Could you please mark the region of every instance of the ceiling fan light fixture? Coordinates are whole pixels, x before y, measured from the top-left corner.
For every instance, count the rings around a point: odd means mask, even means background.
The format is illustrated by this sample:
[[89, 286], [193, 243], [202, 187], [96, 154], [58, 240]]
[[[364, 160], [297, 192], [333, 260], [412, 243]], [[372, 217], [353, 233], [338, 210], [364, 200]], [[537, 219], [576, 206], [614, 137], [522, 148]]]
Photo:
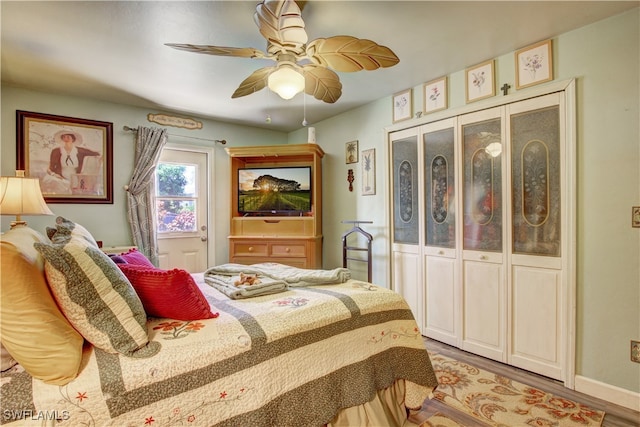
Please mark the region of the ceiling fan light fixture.
[[268, 78], [268, 86], [270, 90], [276, 93], [283, 99], [288, 100], [292, 98], [297, 94], [303, 91], [305, 87], [305, 80], [303, 75], [292, 66], [285, 64], [279, 66], [277, 70], [270, 74]]
[[253, 94], [267, 87], [285, 100], [289, 100], [302, 91], [326, 103], [335, 103], [342, 94], [342, 85], [335, 71], [350, 72], [390, 67], [398, 63], [400, 59], [388, 48], [370, 40], [344, 35], [316, 39], [309, 42], [301, 12], [301, 6], [306, 1], [290, 0], [260, 0], [256, 7], [254, 20], [261, 34], [267, 41], [267, 53], [251, 47], [244, 48], [217, 46], [167, 43], [172, 48], [203, 54], [273, 60], [278, 61], [276, 66], [267, 66], [256, 70], [242, 81], [231, 97], [236, 98]]
[[502, 150], [502, 146], [500, 142], [491, 142], [485, 149], [486, 152], [493, 157], [497, 157], [501, 154]]

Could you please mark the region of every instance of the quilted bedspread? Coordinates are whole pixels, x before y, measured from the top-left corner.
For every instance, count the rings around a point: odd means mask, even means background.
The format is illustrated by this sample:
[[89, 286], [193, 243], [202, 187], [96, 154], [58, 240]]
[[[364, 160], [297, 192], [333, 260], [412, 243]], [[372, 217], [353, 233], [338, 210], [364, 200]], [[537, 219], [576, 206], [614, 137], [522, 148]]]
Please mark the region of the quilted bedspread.
[[41, 425], [43, 420], [56, 417], [59, 426], [174, 426], [178, 425], [215, 426], [320, 426], [330, 421], [340, 409], [362, 404], [370, 400], [376, 391], [389, 387], [397, 380], [404, 379], [407, 391], [404, 405], [418, 409], [437, 383], [427, 352], [415, 321], [405, 301], [396, 293], [368, 283], [352, 280], [339, 284], [296, 288], [280, 293], [234, 301], [204, 283], [202, 275], [196, 276], [201, 289], [215, 311], [220, 313], [219, 318], [196, 321], [178, 321], [166, 319], [148, 319], [150, 339], [161, 342], [162, 348], [158, 355], [147, 359], [134, 359], [107, 353], [86, 345], [80, 375], [66, 386], [47, 385], [32, 378], [18, 366], [2, 374], [1, 383], [2, 425]]

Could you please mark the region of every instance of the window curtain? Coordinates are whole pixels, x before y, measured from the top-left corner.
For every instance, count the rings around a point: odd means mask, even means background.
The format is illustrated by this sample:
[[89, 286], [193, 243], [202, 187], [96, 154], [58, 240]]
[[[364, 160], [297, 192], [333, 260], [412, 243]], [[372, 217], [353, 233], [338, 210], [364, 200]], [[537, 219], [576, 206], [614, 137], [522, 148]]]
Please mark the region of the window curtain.
[[162, 149], [167, 141], [167, 131], [164, 129], [139, 126], [136, 133], [134, 167], [133, 173], [127, 191], [127, 213], [134, 244], [154, 265], [158, 266], [158, 249], [155, 222], [154, 190], [153, 183], [154, 174]]

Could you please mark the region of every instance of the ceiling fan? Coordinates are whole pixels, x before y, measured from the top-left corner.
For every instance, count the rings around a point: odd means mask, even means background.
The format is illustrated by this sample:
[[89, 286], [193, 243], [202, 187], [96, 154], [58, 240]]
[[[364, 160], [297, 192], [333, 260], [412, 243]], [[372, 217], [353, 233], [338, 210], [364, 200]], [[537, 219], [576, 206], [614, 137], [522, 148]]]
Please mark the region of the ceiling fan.
[[325, 38], [319, 38], [309, 42], [300, 8], [294, 0], [264, 0], [257, 4], [254, 20], [260, 32], [267, 40], [266, 52], [253, 48], [243, 48], [169, 43], [165, 45], [178, 49], [198, 53], [222, 56], [268, 59], [276, 61], [276, 65], [258, 69], [243, 81], [233, 94], [232, 98], [246, 96], [268, 87], [285, 99], [290, 99], [303, 90], [317, 99], [329, 103], [337, 102], [342, 93], [342, 85], [337, 74], [333, 71], [348, 72], [377, 69], [381, 67], [391, 67], [399, 62], [398, 57], [387, 47], [379, 45], [373, 41], [344, 35]]

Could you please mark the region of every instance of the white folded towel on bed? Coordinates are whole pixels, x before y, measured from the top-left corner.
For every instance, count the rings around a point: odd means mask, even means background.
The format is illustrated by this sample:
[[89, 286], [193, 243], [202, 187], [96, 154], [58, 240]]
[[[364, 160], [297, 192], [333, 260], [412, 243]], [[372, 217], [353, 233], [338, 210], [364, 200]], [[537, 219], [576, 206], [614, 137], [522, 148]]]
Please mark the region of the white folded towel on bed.
[[242, 299], [287, 291], [287, 285], [284, 281], [276, 280], [266, 277], [258, 277], [261, 283], [256, 283], [251, 285], [245, 284], [236, 285], [235, 283], [240, 281], [240, 275], [231, 276], [227, 275], [212, 274], [207, 271], [204, 275], [205, 284], [206, 283], [233, 299]]
[[262, 277], [267, 277], [279, 281], [284, 281], [290, 287], [297, 287], [343, 283], [351, 278], [351, 272], [346, 268], [336, 268], [332, 270], [321, 270], [303, 269], [289, 266], [277, 263], [261, 263], [249, 265], [245, 265], [232, 263], [227, 263], [208, 269], [205, 273], [205, 277], [211, 274], [227, 276], [243, 273], [248, 274], [257, 274]]

